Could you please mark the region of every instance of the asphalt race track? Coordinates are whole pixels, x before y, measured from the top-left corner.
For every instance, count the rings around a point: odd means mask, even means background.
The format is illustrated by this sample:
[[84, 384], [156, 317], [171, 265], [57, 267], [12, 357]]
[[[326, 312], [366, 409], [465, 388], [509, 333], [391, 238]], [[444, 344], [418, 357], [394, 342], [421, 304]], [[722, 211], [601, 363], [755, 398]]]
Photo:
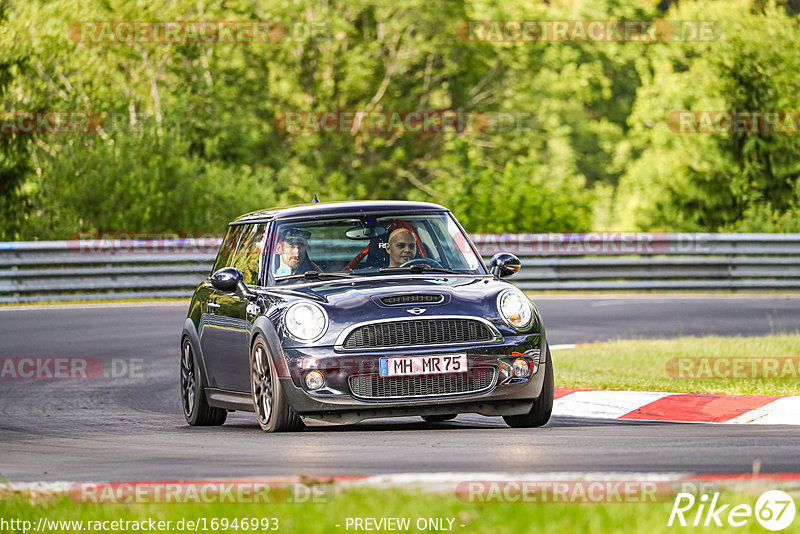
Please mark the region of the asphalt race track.
[[[256, 476], [364, 474], [415, 472], [577, 472], [590, 471], [730, 473], [751, 471], [754, 460], [761, 460], [761, 472], [797, 471], [797, 445], [800, 441], [800, 426], [764, 426], [650, 423], [554, 417], [545, 429], [511, 430], [499, 419], [466, 414], [449, 423], [427, 424], [416, 418], [371, 421], [348, 427], [316, 427], [299, 433], [270, 435], [260, 431], [252, 414], [233, 413], [222, 428], [189, 428], [180, 409], [178, 378], [178, 338], [186, 303], [115, 306], [0, 309], [0, 357], [88, 357], [102, 360], [105, 371], [119, 375], [87, 380], [0, 380], [0, 474], [13, 482], [50, 481], [96, 481]], [[800, 299], [779, 296], [669, 297], [598, 297], [552, 297], [535, 299], [544, 316], [550, 344], [580, 343], [617, 338], [659, 338], [683, 335], [754, 335], [800, 331]]]

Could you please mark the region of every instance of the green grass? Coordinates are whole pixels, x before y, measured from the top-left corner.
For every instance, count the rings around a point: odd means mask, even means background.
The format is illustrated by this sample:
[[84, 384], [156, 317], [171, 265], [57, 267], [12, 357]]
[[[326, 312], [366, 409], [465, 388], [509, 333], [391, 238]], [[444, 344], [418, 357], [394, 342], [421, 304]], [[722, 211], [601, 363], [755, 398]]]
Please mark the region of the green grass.
[[[6, 519], [22, 519], [37, 523], [40, 517], [56, 520], [170, 520], [174, 524], [181, 519], [194, 520], [205, 518], [208, 526], [212, 518], [278, 518], [279, 532], [326, 533], [357, 532], [352, 528], [345, 530], [347, 517], [411, 517], [411, 527], [407, 532], [419, 532], [414, 525], [418, 518], [453, 518], [453, 533], [523, 533], [532, 532], [576, 533], [587, 532], [596, 533], [629, 532], [633, 533], [716, 532], [729, 531], [730, 526], [702, 528], [666, 526], [674, 501], [651, 503], [605, 504], [571, 503], [464, 503], [452, 494], [439, 495], [423, 494], [409, 491], [362, 489], [340, 493], [326, 503], [265, 505], [239, 504], [204, 504], [118, 505], [76, 504], [67, 497], [47, 498], [32, 502], [29, 497], [15, 495], [0, 499], [0, 517]], [[719, 503], [748, 504], [753, 507], [758, 496], [723, 492]], [[765, 532], [752, 517], [748, 524], [735, 530], [742, 533]], [[784, 533], [800, 531], [800, 519], [796, 519]], [[244, 532], [228, 528], [214, 532]], [[68, 528], [56, 532], [79, 532]], [[173, 528], [167, 532], [178, 532]]]
[[800, 395], [800, 368], [789, 378], [686, 378], [671, 376], [668, 367], [676, 364], [675, 358], [779, 358], [800, 357], [800, 335], [775, 335], [760, 337], [690, 337], [667, 340], [640, 340], [617, 341], [591, 344], [571, 349], [552, 352], [557, 387], [583, 389], [630, 390], [718, 394], [764, 395]]

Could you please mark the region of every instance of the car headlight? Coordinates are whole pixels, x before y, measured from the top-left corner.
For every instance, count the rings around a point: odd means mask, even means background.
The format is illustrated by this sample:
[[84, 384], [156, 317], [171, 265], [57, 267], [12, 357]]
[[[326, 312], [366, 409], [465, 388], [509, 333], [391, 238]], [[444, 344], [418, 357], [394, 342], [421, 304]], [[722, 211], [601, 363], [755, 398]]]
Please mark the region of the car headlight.
[[312, 302], [296, 302], [288, 307], [284, 315], [283, 321], [284, 329], [289, 336], [296, 341], [306, 343], [314, 341], [320, 338], [326, 331], [328, 324], [328, 316], [321, 306]]
[[525, 329], [530, 326], [533, 319], [533, 307], [529, 299], [518, 290], [506, 290], [498, 296], [497, 304], [498, 310], [500, 315], [508, 325], [516, 329], [521, 330]]

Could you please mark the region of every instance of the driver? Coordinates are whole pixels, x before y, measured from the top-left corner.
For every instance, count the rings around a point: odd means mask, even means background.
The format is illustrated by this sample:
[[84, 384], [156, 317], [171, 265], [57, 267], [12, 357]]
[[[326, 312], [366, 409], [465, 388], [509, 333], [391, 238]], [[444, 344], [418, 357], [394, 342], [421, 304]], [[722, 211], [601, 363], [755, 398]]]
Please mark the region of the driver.
[[286, 276], [296, 274], [302, 274], [308, 271], [321, 271], [307, 256], [308, 239], [311, 235], [311, 233], [295, 227], [291, 227], [281, 233], [277, 244], [276, 251], [279, 255], [280, 262], [278, 268], [274, 274], [277, 277]]
[[414, 236], [411, 231], [405, 228], [398, 228], [391, 233], [389, 237], [386, 249], [390, 257], [389, 267], [399, 267], [406, 262], [416, 257], [416, 242]]

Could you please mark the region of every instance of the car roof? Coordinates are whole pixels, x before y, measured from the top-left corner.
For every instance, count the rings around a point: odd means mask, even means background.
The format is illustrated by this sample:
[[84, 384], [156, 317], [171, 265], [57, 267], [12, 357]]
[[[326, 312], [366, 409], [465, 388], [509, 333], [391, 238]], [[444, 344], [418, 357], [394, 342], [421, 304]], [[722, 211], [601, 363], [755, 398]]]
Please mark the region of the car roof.
[[250, 213], [240, 216], [230, 224], [234, 225], [272, 220], [289, 219], [307, 217], [318, 217], [372, 213], [417, 212], [448, 212], [447, 208], [437, 204], [424, 202], [400, 201], [346, 201], [344, 202], [331, 202], [307, 204], [273, 208]]

